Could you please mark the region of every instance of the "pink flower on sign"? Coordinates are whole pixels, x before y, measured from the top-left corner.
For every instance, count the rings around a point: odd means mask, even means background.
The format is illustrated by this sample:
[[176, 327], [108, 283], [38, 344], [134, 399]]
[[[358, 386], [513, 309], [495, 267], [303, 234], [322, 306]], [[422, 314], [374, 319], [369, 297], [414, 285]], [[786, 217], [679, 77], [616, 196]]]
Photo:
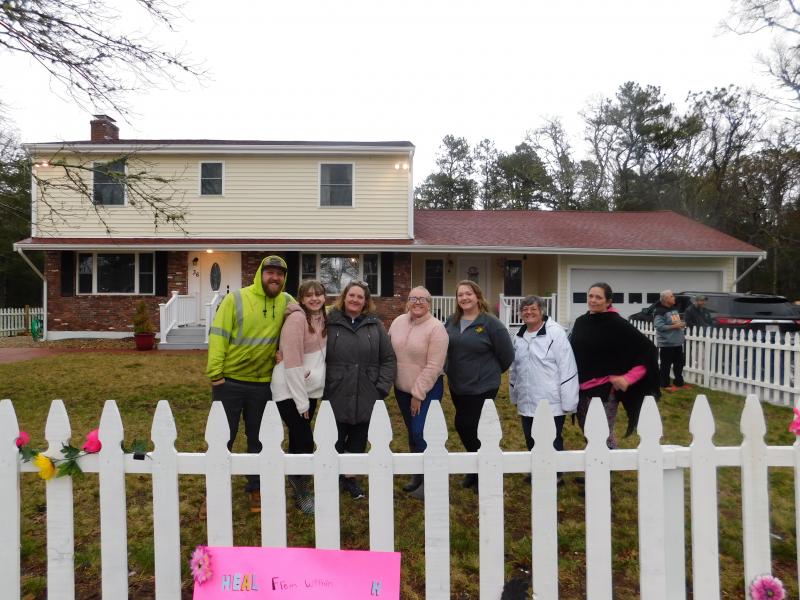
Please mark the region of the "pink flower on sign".
[[193, 553], [190, 562], [190, 566], [195, 582], [201, 585], [212, 578], [211, 562], [211, 555], [206, 545], [198, 545]]
[[101, 443], [98, 436], [98, 428], [88, 433], [86, 437], [86, 441], [82, 448], [85, 452], [90, 453], [96, 453], [100, 451], [102, 447]]
[[794, 408], [793, 410], [795, 415], [793, 420], [789, 426], [789, 431], [796, 435], [800, 436], [800, 409]]
[[16, 440], [16, 447], [20, 448], [29, 444], [30, 442], [30, 437], [28, 433], [24, 431], [20, 430], [19, 432], [19, 436]]
[[769, 574], [765, 574], [756, 577], [751, 584], [749, 589], [752, 600], [784, 600], [786, 596], [782, 582], [777, 578]]

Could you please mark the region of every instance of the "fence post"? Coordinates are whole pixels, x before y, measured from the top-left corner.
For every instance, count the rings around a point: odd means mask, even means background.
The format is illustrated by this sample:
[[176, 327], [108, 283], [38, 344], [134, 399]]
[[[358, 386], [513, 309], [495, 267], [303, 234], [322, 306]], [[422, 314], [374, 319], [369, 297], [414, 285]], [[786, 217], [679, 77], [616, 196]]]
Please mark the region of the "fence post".
[[586, 559], [586, 588], [588, 600], [611, 600], [613, 596], [612, 577], [611, 508], [610, 483], [610, 469], [611, 457], [607, 442], [609, 429], [601, 398], [593, 397], [590, 402], [584, 433], [588, 441], [584, 455], [585, 465]]
[[531, 525], [532, 529], [531, 542], [533, 590], [537, 598], [558, 598], [558, 546], [557, 487], [557, 453], [553, 446], [556, 430], [551, 410], [547, 401], [540, 401], [533, 422], [533, 438], [536, 443], [531, 452]]
[[21, 582], [20, 578], [21, 566], [20, 550], [21, 534], [21, 512], [19, 488], [20, 484], [20, 465], [19, 452], [15, 443], [19, 433], [19, 427], [11, 400], [5, 399], [0, 402], [0, 489], [12, 492], [0, 494], [0, 513], [3, 519], [3, 526], [0, 530], [0, 579], [3, 583], [4, 592], [10, 599], [19, 600], [21, 593]]
[[384, 400], [377, 400], [374, 406], [368, 430], [368, 439], [370, 443], [369, 458], [369, 522], [370, 550], [390, 552], [394, 550], [394, 489], [393, 458], [390, 446], [392, 439], [392, 432], [390, 419]]
[[478, 433], [481, 445], [477, 453], [479, 482], [479, 559], [480, 597], [485, 598], [498, 598], [502, 593], [504, 578], [504, 529], [503, 458], [500, 444], [502, 429], [493, 399], [485, 399], [478, 426]]
[[766, 453], [767, 448], [764, 439], [766, 428], [763, 411], [758, 399], [755, 395], [748, 395], [741, 419], [740, 429], [743, 435], [741, 447], [741, 464], [743, 521], [742, 525], [744, 556], [745, 590], [757, 575], [771, 572], [771, 559], [768, 480]]
[[425, 501], [424, 505], [425, 523], [425, 599], [430, 600], [448, 600], [450, 596], [450, 529], [449, 474], [448, 453], [445, 447], [447, 436], [447, 427], [440, 402], [431, 402], [426, 420], [423, 435], [427, 445], [423, 455], [424, 469]]
[[707, 328], [703, 328], [702, 342], [703, 344], [703, 371], [702, 375], [703, 379], [703, 387], [710, 388], [711, 380], [711, 365], [712, 343], [712, 336], [713, 330]]
[[30, 335], [30, 327], [31, 323], [30, 318], [31, 317], [30, 310], [30, 306], [26, 304], [24, 306], [23, 327], [24, 335]]
[[[670, 600], [686, 600], [685, 542], [684, 535], [685, 528], [684, 501], [685, 489], [683, 468], [673, 468], [664, 470], [664, 519], [665, 547], [666, 598]], [[714, 578], [713, 574], [709, 573], [697, 578]]]

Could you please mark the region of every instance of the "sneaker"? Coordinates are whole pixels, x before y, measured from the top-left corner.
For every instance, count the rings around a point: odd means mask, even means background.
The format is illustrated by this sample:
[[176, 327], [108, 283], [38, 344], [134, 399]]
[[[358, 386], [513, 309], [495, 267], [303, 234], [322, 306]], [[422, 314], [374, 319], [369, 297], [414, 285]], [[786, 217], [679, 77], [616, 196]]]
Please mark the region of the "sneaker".
[[360, 499], [365, 497], [365, 494], [354, 478], [347, 477], [340, 475], [340, 489], [349, 493], [352, 499]]
[[678, 391], [678, 387], [674, 385], [670, 385], [672, 386], [662, 387], [662, 392], [674, 392]]
[[297, 496], [295, 499], [295, 504], [298, 509], [302, 512], [307, 515], [313, 515], [315, 511], [314, 506], [314, 496], [311, 494], [307, 494], [302, 496]]
[[254, 490], [249, 492], [250, 504], [250, 512], [256, 514], [261, 513], [261, 498], [259, 490]]

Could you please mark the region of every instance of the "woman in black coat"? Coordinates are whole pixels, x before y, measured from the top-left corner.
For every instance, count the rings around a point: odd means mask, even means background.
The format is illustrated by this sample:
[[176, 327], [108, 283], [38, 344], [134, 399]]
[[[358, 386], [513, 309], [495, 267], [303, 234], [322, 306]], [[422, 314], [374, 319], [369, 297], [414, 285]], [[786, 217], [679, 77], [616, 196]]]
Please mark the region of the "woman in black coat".
[[[352, 280], [342, 291], [328, 317], [327, 329], [326, 378], [324, 397], [330, 402], [337, 422], [338, 437], [336, 448], [339, 453], [363, 453], [366, 448], [370, 417], [376, 400], [386, 398], [395, 378], [396, 360], [391, 342], [382, 323], [375, 313], [375, 308], [367, 283]], [[340, 486], [355, 499], [364, 497], [364, 493], [354, 478], [341, 476]]]
[[570, 340], [578, 368], [579, 388], [578, 421], [583, 430], [590, 400], [598, 396], [603, 403], [609, 427], [608, 447], [612, 449], [618, 447], [614, 429], [618, 405], [622, 403], [628, 416], [628, 427], [625, 436], [635, 431], [644, 397], [650, 395], [658, 398], [660, 391], [658, 377], [657, 350], [652, 342], [612, 308], [612, 290], [607, 283], [599, 282], [590, 287], [588, 294], [588, 312], [576, 319], [570, 334]]

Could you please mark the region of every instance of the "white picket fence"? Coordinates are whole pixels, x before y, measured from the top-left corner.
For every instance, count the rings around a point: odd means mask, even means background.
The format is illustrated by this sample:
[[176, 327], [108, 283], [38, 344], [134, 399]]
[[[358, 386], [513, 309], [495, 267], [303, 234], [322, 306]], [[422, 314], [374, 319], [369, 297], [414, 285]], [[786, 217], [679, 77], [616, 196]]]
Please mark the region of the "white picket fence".
[[[683, 372], [687, 381], [711, 389], [743, 395], [754, 394], [771, 403], [786, 406], [800, 405], [800, 334], [767, 334], [750, 330], [692, 328], [686, 334], [686, 365]], [[637, 323], [637, 328], [655, 341], [654, 325]]]
[[[370, 549], [378, 551], [394, 551], [394, 476], [423, 472], [425, 477], [425, 597], [429, 600], [450, 599], [449, 475], [461, 473], [479, 473], [480, 598], [497, 600], [504, 584], [504, 473], [531, 473], [532, 584], [537, 598], [558, 599], [557, 472], [580, 472], [586, 476], [586, 589], [589, 600], [613, 600], [610, 473], [615, 470], [638, 472], [640, 597], [646, 600], [686, 600], [684, 471], [689, 469], [693, 598], [720, 599], [717, 467], [738, 467], [741, 471], [744, 562], [743, 587], [757, 575], [771, 572], [768, 467], [794, 468], [796, 498], [800, 498], [800, 442], [784, 447], [768, 447], [763, 439], [766, 429], [761, 405], [755, 395], [748, 396], [741, 419], [742, 446], [714, 447], [715, 426], [707, 397], [698, 395], [690, 418], [691, 446], [661, 446], [662, 426], [656, 402], [646, 398], [639, 423], [639, 449], [609, 450], [606, 445], [608, 427], [601, 403], [595, 398], [588, 413], [585, 450], [557, 452], [551, 447], [556, 432], [547, 402], [540, 403], [534, 422], [535, 448], [530, 452], [503, 452], [500, 448], [502, 430], [494, 402], [487, 401], [479, 424], [480, 450], [476, 453], [446, 451], [447, 429], [440, 403], [433, 403], [425, 426], [427, 449], [423, 454], [392, 454], [389, 445], [393, 435], [385, 403], [377, 401], [369, 429], [370, 453], [339, 455], [333, 448], [338, 434], [330, 404], [322, 402], [314, 433], [317, 449], [313, 455], [288, 455], [280, 448], [285, 433], [275, 403], [269, 403], [260, 431], [263, 447], [261, 454], [230, 454], [226, 445], [230, 433], [221, 404], [212, 404], [205, 431], [207, 453], [178, 453], [174, 446], [178, 432], [167, 400], [158, 402], [151, 431], [154, 450], [142, 461], [123, 453], [120, 444], [125, 435], [116, 403], [107, 400], [100, 421], [101, 452], [79, 459], [83, 472], [99, 474], [102, 598], [128, 598], [126, 473], [152, 476], [156, 599], [177, 600], [181, 598], [181, 538], [179, 514], [179, 476], [204, 474], [206, 483], [208, 545], [233, 545], [232, 475], [261, 474], [262, 487], [261, 541], [264, 546], [287, 546], [285, 475], [312, 474], [316, 496], [315, 537], [317, 548], [338, 549], [340, 542], [339, 474], [368, 475]], [[20, 477], [36, 468], [21, 461], [15, 443], [19, 425], [10, 399], [0, 401], [0, 510], [4, 523], [0, 531], [0, 573], [4, 599], [20, 599]], [[75, 593], [72, 479], [64, 477], [46, 481], [48, 600], [73, 599]], [[45, 427], [49, 456], [56, 457], [72, 433], [63, 401], [54, 400]]]
[[[30, 332], [30, 321], [26, 321], [26, 308], [2, 308], [0, 311], [0, 337], [11, 336], [26, 332]], [[28, 319], [38, 318], [43, 319], [44, 315], [41, 307], [28, 308]]]

